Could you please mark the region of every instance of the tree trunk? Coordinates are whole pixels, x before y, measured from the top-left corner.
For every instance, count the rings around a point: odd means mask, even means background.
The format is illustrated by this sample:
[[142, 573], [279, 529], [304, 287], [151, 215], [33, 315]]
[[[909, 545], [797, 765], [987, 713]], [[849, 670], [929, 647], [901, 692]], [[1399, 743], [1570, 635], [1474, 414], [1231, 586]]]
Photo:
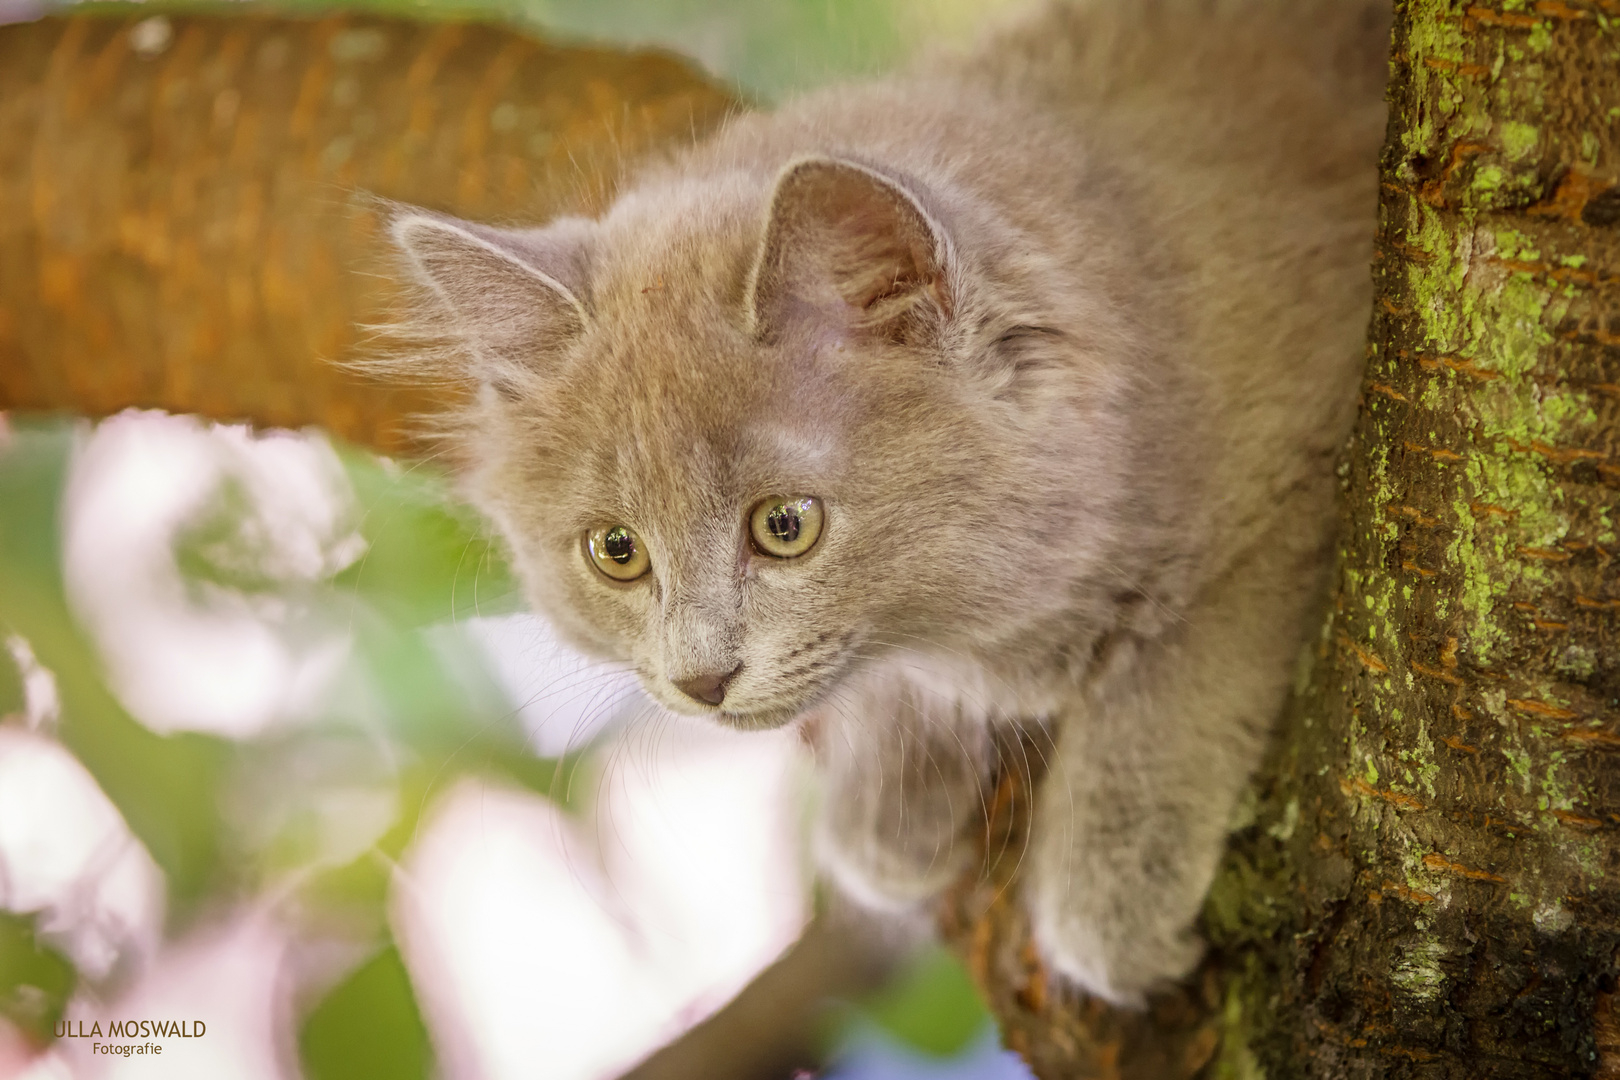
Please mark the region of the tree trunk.
[[1011, 1044], [1027, 1054], [1041, 1077], [1620, 1077], [1620, 1021], [1613, 998], [1620, 933], [1620, 634], [1616, 490], [1620, 485], [1620, 2], [1543, 0], [1486, 7], [1442, 0], [1410, 0], [1397, 10], [1369, 366], [1360, 418], [1345, 459], [1341, 550], [1331, 611], [1301, 665], [1298, 692], [1206, 908], [1205, 928], [1216, 950], [1194, 985], [1135, 1017], [1056, 997], [1034, 959], [1018, 906], [986, 884], [960, 889], [943, 920], [991, 991]]
[[[1397, 11], [1369, 372], [1358, 427], [1345, 455], [1342, 536], [1334, 596], [1320, 633], [1301, 657], [1299, 685], [1205, 911], [1211, 957], [1190, 984], [1135, 1015], [1074, 998], [1046, 977], [1031, 946], [1015, 880], [1033, 775], [1007, 768], [986, 833], [988, 873], [953, 890], [939, 920], [985, 986], [1008, 1039], [1043, 1077], [1620, 1077], [1620, 1023], [1613, 997], [1620, 932], [1620, 651], [1615, 508], [1620, 462], [1620, 0], [1407, 0]], [[556, 50], [486, 29], [352, 19], [306, 22], [174, 18], [170, 40], [148, 58], [131, 38], [134, 20], [69, 19], [0, 31], [0, 203], [27, 211], [0, 224], [0, 407], [59, 407], [94, 414], [137, 403], [294, 426], [313, 421], [382, 447], [399, 447], [399, 413], [419, 406], [333, 372], [324, 359], [348, 355], [350, 323], [375, 301], [341, 271], [375, 224], [346, 201], [356, 187], [481, 218], [545, 216], [579, 188], [584, 206], [599, 205], [619, 146], [642, 147], [710, 125], [729, 100], [666, 60]], [[1008, 763], [1038, 760], [1038, 747], [1009, 746]], [[581, 185], [565, 161], [588, 161]]]

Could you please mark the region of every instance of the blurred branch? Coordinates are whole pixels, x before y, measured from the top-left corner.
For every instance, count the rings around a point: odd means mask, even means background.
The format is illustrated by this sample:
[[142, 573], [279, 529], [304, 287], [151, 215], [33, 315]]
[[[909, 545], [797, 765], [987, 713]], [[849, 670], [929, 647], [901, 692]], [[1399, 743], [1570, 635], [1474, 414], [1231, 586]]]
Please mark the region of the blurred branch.
[[557, 47], [515, 31], [479, 24], [353, 17], [300, 20], [235, 8], [227, 15], [155, 15], [149, 6], [138, 16], [82, 15], [0, 27], [0, 204], [11, 209], [0, 228], [0, 409], [51, 410], [98, 416], [136, 405], [293, 428], [312, 424], [385, 452], [410, 449], [408, 417], [434, 409], [433, 391], [368, 383], [334, 363], [356, 358], [364, 323], [386, 317], [391, 289], [378, 239], [377, 195], [475, 218], [539, 221], [563, 211], [601, 208], [626, 161], [707, 132], [737, 102], [676, 58], [653, 53]]
[[853, 915], [835, 911], [819, 913], [796, 944], [723, 1009], [622, 1076], [620, 1080], [788, 1080], [798, 1069], [811, 1070], [821, 1066], [824, 1008], [830, 999], [855, 995], [876, 987], [893, 967], [898, 951], [873, 928], [861, 925]]

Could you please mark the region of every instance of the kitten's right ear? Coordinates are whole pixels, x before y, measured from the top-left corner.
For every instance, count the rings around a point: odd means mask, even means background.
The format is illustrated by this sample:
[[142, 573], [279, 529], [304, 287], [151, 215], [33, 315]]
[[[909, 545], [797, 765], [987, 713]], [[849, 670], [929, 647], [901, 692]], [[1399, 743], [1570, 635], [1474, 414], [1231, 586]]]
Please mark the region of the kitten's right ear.
[[849, 333], [892, 336], [935, 329], [952, 313], [951, 242], [908, 181], [849, 159], [816, 156], [794, 160], [780, 173], [771, 197], [762, 244], [749, 277], [746, 302], [750, 328], [757, 337], [770, 337], [798, 319], [831, 322]]
[[587, 295], [590, 223], [581, 219], [562, 219], [545, 228], [526, 231], [499, 230], [408, 209], [391, 220], [389, 231], [417, 279], [436, 296], [452, 323], [443, 329], [463, 343], [475, 364], [475, 376], [503, 390], [522, 376], [541, 373], [549, 359], [589, 325], [590, 315], [583, 298]]

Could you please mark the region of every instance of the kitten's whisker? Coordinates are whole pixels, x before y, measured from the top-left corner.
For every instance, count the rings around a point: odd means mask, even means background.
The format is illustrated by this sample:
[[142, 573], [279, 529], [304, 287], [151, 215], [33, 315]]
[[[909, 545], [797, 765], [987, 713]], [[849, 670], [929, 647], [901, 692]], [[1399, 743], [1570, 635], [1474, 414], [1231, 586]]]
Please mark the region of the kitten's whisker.
[[[581, 750], [606, 726], [598, 720], [602, 717], [610, 717], [624, 701], [632, 699], [638, 695], [632, 687], [619, 690], [604, 702], [594, 702], [576, 718], [563, 745], [563, 756], [567, 757], [574, 752], [577, 743]], [[589, 738], [581, 737], [584, 732], [594, 733]]]
[[[614, 741], [603, 765], [593, 804], [592, 820], [595, 849], [606, 864], [609, 851], [603, 832], [605, 826], [622, 852], [628, 848], [619, 832], [611, 810], [614, 784], [624, 785], [624, 779], [619, 770], [620, 761], [628, 754], [629, 738], [621, 738]], [[619, 903], [621, 912], [628, 912], [630, 907], [615, 874], [606, 873], [607, 883], [612, 893]], [[628, 931], [632, 929], [620, 913], [610, 913]], [[635, 727], [639, 729], [646, 719], [638, 715]]]
[[[1030, 781], [1034, 776], [1028, 757], [1028, 751], [1031, 744], [1042, 760], [1043, 778], [1047, 767], [1040, 740], [1025, 739], [1021, 721], [1014, 721], [1014, 733], [1023, 768], [1020, 789], [1031, 804], [1027, 810], [1025, 826], [1020, 831], [1020, 848], [1012, 872], [1006, 876], [1004, 882], [996, 891], [993, 900], [998, 901], [1005, 896], [1017, 880], [1025, 858], [1028, 854], [1032, 843], [1035, 794], [1034, 786]], [[994, 862], [998, 862], [1005, 856], [1010, 836], [1004, 836], [1002, 848]], [[990, 823], [987, 815], [987, 828]]]

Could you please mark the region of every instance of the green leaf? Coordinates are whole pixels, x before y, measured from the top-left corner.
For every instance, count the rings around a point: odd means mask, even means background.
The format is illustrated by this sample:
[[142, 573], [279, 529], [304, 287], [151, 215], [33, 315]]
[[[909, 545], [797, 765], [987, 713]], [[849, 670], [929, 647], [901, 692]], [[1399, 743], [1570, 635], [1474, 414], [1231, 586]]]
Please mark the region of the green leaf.
[[443, 476], [424, 465], [401, 469], [355, 449], [338, 449], [362, 510], [361, 532], [368, 545], [367, 553], [336, 577], [334, 582], [367, 602], [389, 620], [401, 626], [420, 626], [482, 614], [501, 614], [522, 609], [521, 593], [504, 559], [472, 511], [452, 500], [450, 488]]
[[76, 982], [76, 971], [66, 957], [37, 941], [33, 916], [12, 914], [0, 910], [0, 1013], [38, 1045], [43, 1045], [54, 1035], [56, 1026], [62, 1019]]
[[391, 732], [412, 745], [440, 750], [497, 730], [517, 738], [516, 714], [490, 672], [483, 655], [458, 633], [433, 635], [388, 624], [385, 619], [367, 618], [357, 612], [354, 622], [356, 654], [363, 659], [388, 714]]
[[432, 1050], [408, 974], [396, 947], [390, 945], [366, 962], [328, 994], [304, 1020], [299, 1041], [305, 1074], [313, 1080], [425, 1080], [433, 1071]]
[[75, 426], [60, 420], [41, 421], [15, 417], [10, 422], [11, 430], [8, 441], [0, 445], [0, 506], [6, 511], [0, 515], [0, 588], [18, 573], [46, 573], [55, 579], [60, 543], [58, 524], [59, 501], [75, 440]]
[[936, 946], [920, 953], [904, 966], [894, 980], [863, 1004], [866, 1015], [888, 1033], [917, 1050], [940, 1057], [954, 1056], [981, 1034], [991, 1017], [968, 972], [952, 953]]

